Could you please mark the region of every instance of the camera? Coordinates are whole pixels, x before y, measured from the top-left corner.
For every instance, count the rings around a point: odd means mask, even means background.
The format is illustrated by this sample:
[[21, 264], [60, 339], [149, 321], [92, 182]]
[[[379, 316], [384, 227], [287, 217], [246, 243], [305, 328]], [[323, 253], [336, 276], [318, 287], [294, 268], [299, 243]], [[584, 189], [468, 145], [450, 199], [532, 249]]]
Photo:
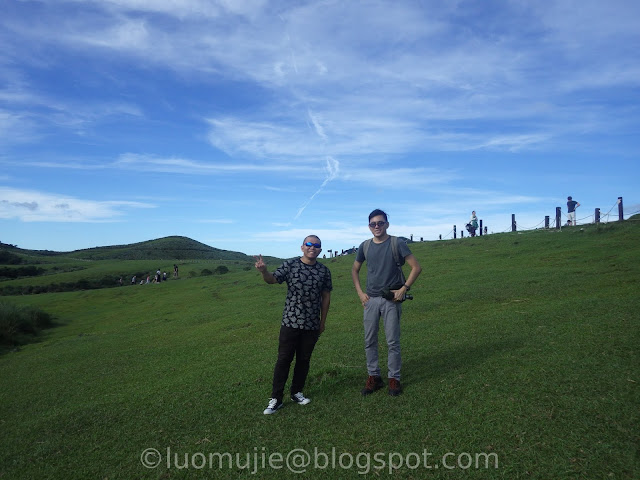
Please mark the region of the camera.
[[[393, 301], [394, 299], [394, 293], [391, 291], [399, 290], [404, 285], [392, 285], [394, 286], [387, 287], [382, 290], [382, 297], [388, 300]], [[413, 300], [413, 295], [407, 293], [406, 292], [402, 301], [409, 300]]]

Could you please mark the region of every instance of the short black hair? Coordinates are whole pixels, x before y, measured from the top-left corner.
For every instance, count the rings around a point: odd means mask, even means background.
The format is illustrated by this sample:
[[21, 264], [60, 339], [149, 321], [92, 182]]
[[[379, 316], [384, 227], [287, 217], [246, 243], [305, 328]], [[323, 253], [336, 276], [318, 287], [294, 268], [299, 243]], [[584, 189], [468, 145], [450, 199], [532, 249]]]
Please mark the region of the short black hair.
[[304, 245], [307, 239], [311, 237], [316, 238], [318, 241], [318, 243], [322, 244], [322, 242], [320, 238], [316, 235], [310, 234], [312, 235], [307, 235], [303, 240], [302, 245]]
[[373, 217], [381, 215], [384, 216], [386, 222], [387, 220], [388, 222], [388, 218], [386, 213], [380, 209], [374, 209], [369, 215], [369, 220], [370, 222]]

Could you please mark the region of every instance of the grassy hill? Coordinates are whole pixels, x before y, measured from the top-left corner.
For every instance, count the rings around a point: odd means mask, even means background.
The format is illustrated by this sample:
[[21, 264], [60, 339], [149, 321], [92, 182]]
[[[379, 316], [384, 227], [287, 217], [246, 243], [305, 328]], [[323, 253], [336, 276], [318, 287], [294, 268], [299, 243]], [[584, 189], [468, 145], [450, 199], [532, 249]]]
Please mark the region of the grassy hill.
[[163, 238], [125, 245], [105, 246], [79, 250], [71, 252], [55, 252], [46, 250], [42, 251], [21, 249], [4, 244], [0, 244], [0, 251], [9, 252], [21, 256], [27, 260], [32, 262], [43, 257], [61, 257], [73, 259], [94, 260], [189, 260], [197, 259], [251, 261], [253, 258], [243, 253], [218, 249], [186, 237], [178, 236], [171, 236]]
[[[287, 403], [276, 415], [264, 416], [277, 349], [277, 339], [286, 286], [265, 284], [257, 272], [239, 267], [224, 275], [183, 277], [163, 284], [0, 298], [50, 312], [59, 324], [34, 343], [0, 356], [0, 478], [22, 479], [239, 478], [630, 479], [640, 478], [639, 438], [640, 372], [639, 223], [627, 223], [503, 234], [410, 245], [424, 269], [412, 291], [415, 299], [404, 304], [402, 332], [404, 394], [394, 399], [382, 390], [364, 399], [360, 394], [366, 375], [363, 346], [362, 310], [349, 277], [353, 255], [324, 260], [333, 273], [334, 289], [327, 327], [315, 350], [305, 394], [313, 400], [307, 407]], [[386, 347], [381, 336], [381, 364], [386, 365]]]
[[[21, 249], [0, 243], [0, 296], [7, 295], [59, 292], [114, 287], [119, 286], [120, 277], [128, 284], [134, 275], [139, 280], [153, 274], [158, 270], [173, 275], [174, 265], [178, 265], [180, 271], [189, 276], [195, 276], [221, 268], [232, 270], [239, 268], [250, 269], [256, 259], [243, 253], [217, 249], [185, 237], [174, 236], [128, 245], [99, 247], [69, 252], [38, 251]], [[267, 257], [267, 261], [276, 262], [281, 260], [273, 257]]]

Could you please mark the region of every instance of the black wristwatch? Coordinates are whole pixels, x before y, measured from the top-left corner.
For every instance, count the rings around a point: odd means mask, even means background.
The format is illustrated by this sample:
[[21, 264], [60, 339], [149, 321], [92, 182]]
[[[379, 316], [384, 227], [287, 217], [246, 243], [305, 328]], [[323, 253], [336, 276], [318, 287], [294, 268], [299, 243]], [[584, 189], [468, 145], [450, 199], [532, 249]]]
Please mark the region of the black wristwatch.
[[404, 284], [403, 286], [405, 287], [408, 292], [410, 289], [410, 287], [408, 285]]

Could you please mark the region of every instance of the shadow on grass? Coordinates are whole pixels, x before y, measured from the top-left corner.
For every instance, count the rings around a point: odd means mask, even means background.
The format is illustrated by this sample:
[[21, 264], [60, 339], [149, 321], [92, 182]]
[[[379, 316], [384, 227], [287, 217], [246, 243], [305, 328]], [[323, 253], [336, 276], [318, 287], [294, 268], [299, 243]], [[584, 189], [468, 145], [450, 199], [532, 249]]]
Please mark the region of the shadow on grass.
[[[513, 338], [494, 342], [484, 343], [471, 343], [460, 345], [448, 350], [432, 354], [424, 354], [417, 356], [403, 355], [402, 382], [405, 386], [413, 384], [427, 383], [439, 378], [449, 376], [455, 371], [468, 369], [480, 365], [492, 356], [499, 355], [503, 352], [522, 348], [526, 344], [521, 338]], [[313, 366], [308, 379], [308, 385], [317, 386], [322, 385], [323, 390], [330, 392], [337, 392], [345, 389], [362, 388], [366, 379], [366, 367], [364, 361], [364, 355], [361, 356], [362, 364], [361, 368], [353, 366], [337, 366], [314, 371]], [[380, 365], [384, 378], [386, 375], [386, 348], [380, 348]]]
[[517, 338], [513, 338], [495, 342], [485, 343], [472, 343], [459, 345], [455, 348], [430, 355], [422, 355], [415, 357], [403, 358], [403, 371], [405, 379], [403, 383], [409, 384], [429, 382], [436, 378], [448, 376], [453, 372], [482, 364], [489, 358], [507, 351], [521, 349], [525, 344], [524, 340]]
[[12, 353], [16, 353], [21, 351], [23, 347], [32, 344], [38, 344], [43, 342], [48, 339], [52, 329], [53, 329], [67, 324], [53, 320], [48, 326], [42, 327], [36, 331], [27, 333], [19, 333], [12, 338], [10, 342], [0, 342], [0, 356]]

